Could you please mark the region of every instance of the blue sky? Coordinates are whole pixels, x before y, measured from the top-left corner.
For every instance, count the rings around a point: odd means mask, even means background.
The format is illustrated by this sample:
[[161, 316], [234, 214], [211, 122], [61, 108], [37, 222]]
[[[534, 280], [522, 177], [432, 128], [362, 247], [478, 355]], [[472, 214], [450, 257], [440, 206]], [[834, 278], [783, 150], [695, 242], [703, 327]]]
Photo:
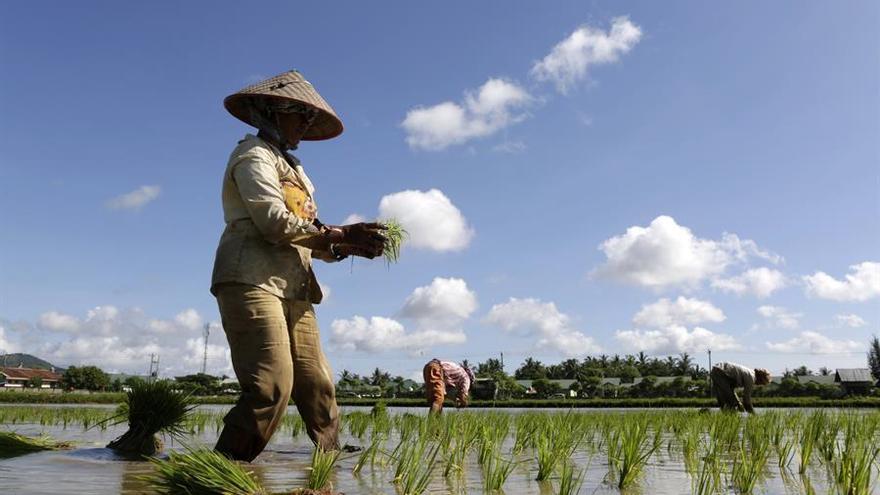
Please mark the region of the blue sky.
[[[235, 142], [251, 129], [224, 112], [222, 98], [248, 84], [294, 67], [302, 71], [339, 113], [347, 128], [339, 139], [303, 144], [298, 152], [316, 188], [321, 219], [339, 223], [351, 215], [400, 217], [414, 235], [398, 266], [360, 260], [315, 268], [330, 297], [316, 309], [333, 369], [366, 372], [376, 366], [410, 377], [432, 356], [480, 361], [503, 352], [510, 372], [529, 354], [548, 362], [600, 353], [697, 354], [705, 367], [705, 347], [713, 347], [713, 357], [769, 367], [774, 373], [796, 365], [862, 366], [867, 341], [880, 323], [880, 111], [880, 7], [874, 2], [791, 2], [708, 5], [702, 2], [558, 2], [538, 9], [532, 2], [415, 4], [346, 2], [327, 4], [201, 2], [144, 4], [31, 2], [7, 6], [0, 24], [0, 179], [5, 228], [0, 233], [0, 348], [37, 354], [61, 365], [93, 363], [115, 371], [146, 371], [151, 351], [162, 355], [164, 374], [197, 371], [201, 364], [200, 326], [220, 319], [208, 289], [214, 250], [223, 226], [219, 197], [223, 168]], [[214, 330], [208, 371], [230, 372], [222, 332]]]

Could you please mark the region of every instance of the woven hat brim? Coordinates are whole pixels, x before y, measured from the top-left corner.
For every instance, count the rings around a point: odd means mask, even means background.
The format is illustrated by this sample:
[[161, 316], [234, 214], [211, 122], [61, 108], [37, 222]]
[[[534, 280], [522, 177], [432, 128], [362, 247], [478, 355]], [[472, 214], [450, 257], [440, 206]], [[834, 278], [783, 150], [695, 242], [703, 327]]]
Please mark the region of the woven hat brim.
[[318, 110], [319, 114], [301, 139], [310, 141], [331, 139], [341, 134], [344, 129], [343, 124], [332, 108], [317, 92], [311, 84], [307, 82], [297, 72], [288, 72], [242, 89], [224, 99], [224, 106], [233, 116], [252, 126], [257, 127], [256, 123], [251, 120], [251, 99], [256, 98], [283, 101], [294, 101], [312, 106]]

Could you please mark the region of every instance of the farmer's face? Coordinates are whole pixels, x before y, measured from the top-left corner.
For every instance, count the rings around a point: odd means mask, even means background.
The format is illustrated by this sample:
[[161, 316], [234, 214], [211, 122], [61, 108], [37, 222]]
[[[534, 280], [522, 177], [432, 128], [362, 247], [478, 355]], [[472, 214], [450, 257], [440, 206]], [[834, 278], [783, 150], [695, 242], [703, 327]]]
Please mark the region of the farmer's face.
[[277, 115], [280, 132], [290, 146], [296, 146], [300, 141], [308, 128], [308, 121], [304, 115], [297, 113], [281, 113]]

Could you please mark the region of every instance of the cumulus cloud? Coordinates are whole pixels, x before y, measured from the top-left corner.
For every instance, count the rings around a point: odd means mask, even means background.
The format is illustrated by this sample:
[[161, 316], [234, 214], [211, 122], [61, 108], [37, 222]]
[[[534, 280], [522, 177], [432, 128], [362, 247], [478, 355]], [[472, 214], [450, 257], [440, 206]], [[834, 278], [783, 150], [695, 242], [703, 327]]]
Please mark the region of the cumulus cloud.
[[750, 269], [737, 276], [729, 278], [719, 278], [712, 281], [711, 286], [726, 292], [731, 292], [738, 295], [751, 294], [759, 298], [765, 298], [769, 296], [786, 285], [786, 278], [780, 271], [764, 267], [754, 269]]
[[867, 325], [867, 322], [863, 318], [858, 315], [854, 314], [838, 314], [835, 318], [836, 322], [840, 325], [847, 326], [853, 328], [859, 328]]
[[849, 267], [851, 273], [845, 275], [845, 280], [839, 280], [825, 273], [820, 271], [808, 276], [803, 277], [808, 295], [830, 300], [845, 302], [863, 302], [880, 296], [880, 262], [872, 262], [866, 261]]
[[349, 319], [337, 319], [331, 323], [331, 342], [335, 348], [346, 350], [372, 352], [382, 352], [392, 350], [402, 350], [417, 353], [434, 346], [464, 343], [467, 338], [461, 326], [477, 308], [477, 299], [475, 294], [462, 279], [436, 277], [429, 285], [416, 288], [407, 298], [399, 314], [401, 318], [412, 320], [416, 330], [407, 330], [404, 324], [395, 319], [378, 316], [368, 318], [357, 315]]
[[[159, 355], [162, 376], [171, 376], [198, 372], [201, 367], [204, 345], [200, 331], [204, 323], [196, 309], [188, 308], [167, 319], [151, 317], [138, 308], [121, 308], [111, 305], [102, 305], [93, 308], [78, 316], [49, 311], [39, 315], [35, 325], [23, 325], [26, 329], [20, 332], [20, 338], [14, 343], [0, 333], [0, 348], [6, 350], [10, 348], [36, 355], [59, 366], [96, 365], [109, 372], [145, 373], [151, 354]], [[232, 375], [225, 337], [222, 332], [212, 332], [209, 349], [208, 373]], [[219, 329], [219, 323], [212, 327]], [[198, 353], [192, 349], [198, 346]]]
[[80, 328], [80, 322], [75, 316], [60, 313], [55, 311], [50, 311], [39, 315], [38, 322], [39, 327], [47, 330], [65, 332], [74, 332]]
[[447, 101], [430, 107], [417, 107], [410, 110], [401, 124], [407, 134], [407, 142], [411, 148], [435, 151], [466, 142], [472, 139], [489, 136], [525, 118], [524, 108], [533, 100], [526, 90], [515, 83], [498, 78], [489, 78], [476, 92], [466, 91], [463, 103]]
[[786, 308], [777, 306], [764, 305], [759, 307], [757, 311], [760, 315], [772, 322], [772, 325], [779, 328], [792, 329], [798, 328], [799, 324], [799, 320], [803, 315], [800, 313], [789, 312]]
[[783, 342], [767, 342], [766, 345], [768, 349], [779, 352], [788, 353], [834, 354], [843, 353], [860, 352], [864, 350], [864, 344], [850, 340], [834, 340], [819, 333], [814, 331], [804, 331], [798, 336]]
[[17, 344], [13, 343], [9, 338], [6, 332], [6, 327], [1, 325], [0, 326], [0, 354], [11, 353], [19, 352], [19, 348]]
[[710, 349], [718, 351], [739, 349], [741, 347], [731, 335], [716, 333], [701, 327], [696, 327], [690, 331], [683, 325], [671, 325], [663, 328], [647, 330], [620, 330], [616, 332], [616, 339], [630, 349], [659, 354], [670, 354], [684, 352], [694, 353]]
[[382, 198], [379, 205], [379, 217], [383, 219], [396, 218], [409, 233], [407, 247], [422, 248], [437, 251], [459, 251], [468, 246], [475, 233], [461, 212], [444, 193], [436, 189], [426, 191], [414, 190], [407, 190], [387, 195]]
[[133, 191], [113, 198], [107, 201], [106, 206], [111, 209], [119, 209], [138, 210], [160, 196], [161, 188], [155, 185], [144, 185]]
[[645, 306], [634, 316], [633, 321], [635, 325], [659, 328], [674, 325], [692, 325], [707, 322], [723, 322], [726, 318], [722, 311], [709, 302], [680, 296], [674, 301], [663, 298], [654, 303]]
[[368, 319], [361, 316], [355, 316], [349, 319], [338, 319], [333, 321], [331, 325], [332, 334], [331, 341], [337, 349], [354, 350], [370, 352], [383, 352], [397, 350], [406, 350], [412, 352], [419, 352], [426, 348], [440, 345], [461, 344], [466, 341], [466, 335], [460, 331], [448, 331], [428, 330], [412, 332], [407, 332], [404, 326], [396, 320], [389, 318], [374, 316]]
[[477, 308], [477, 301], [476, 294], [469, 289], [465, 281], [459, 278], [446, 278], [436, 277], [429, 286], [416, 288], [406, 300], [401, 311], [401, 316], [434, 325], [440, 322], [458, 322], [468, 318]]
[[658, 216], [646, 227], [632, 226], [624, 233], [606, 240], [598, 247], [606, 255], [606, 262], [595, 271], [600, 276], [625, 283], [656, 289], [679, 286], [686, 288], [696, 288], [702, 281], [721, 275], [727, 267], [736, 262], [745, 262], [754, 257], [774, 262], [782, 261], [778, 255], [759, 249], [754, 241], [741, 239], [734, 234], [725, 233], [719, 241], [699, 238], [688, 228], [680, 225], [670, 216]]
[[573, 328], [569, 316], [559, 311], [553, 302], [545, 303], [538, 299], [530, 298], [522, 299], [510, 298], [508, 302], [494, 305], [486, 317], [484, 322], [498, 327], [505, 331], [518, 333], [538, 338], [537, 342], [538, 348], [548, 348], [566, 356], [579, 356], [602, 351], [592, 338]]
[[531, 75], [540, 81], [548, 81], [554, 83], [559, 92], [565, 93], [576, 83], [588, 77], [588, 69], [592, 66], [617, 62], [621, 56], [629, 52], [639, 41], [642, 35], [641, 28], [633, 23], [626, 17], [618, 17], [612, 20], [611, 28], [607, 31], [589, 26], [580, 27], [559, 43], [542, 60], [535, 63], [531, 70]]

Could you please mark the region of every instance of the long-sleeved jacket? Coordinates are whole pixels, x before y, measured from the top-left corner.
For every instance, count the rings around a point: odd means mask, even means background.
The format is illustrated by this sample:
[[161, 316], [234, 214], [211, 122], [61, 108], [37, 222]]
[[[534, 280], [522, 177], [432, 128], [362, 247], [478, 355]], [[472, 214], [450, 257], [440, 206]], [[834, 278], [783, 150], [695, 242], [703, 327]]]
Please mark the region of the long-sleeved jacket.
[[319, 303], [323, 296], [311, 266], [311, 257], [332, 261], [330, 254], [312, 250], [293, 244], [293, 241], [313, 233], [310, 221], [295, 215], [288, 209], [282, 187], [282, 181], [293, 184], [301, 188], [314, 207], [314, 187], [297, 161], [293, 168], [278, 149], [256, 136], [247, 135], [232, 152], [223, 178], [222, 203], [226, 227], [220, 239], [216, 254], [211, 287], [212, 294], [218, 284], [233, 282], [257, 286], [279, 297]]

